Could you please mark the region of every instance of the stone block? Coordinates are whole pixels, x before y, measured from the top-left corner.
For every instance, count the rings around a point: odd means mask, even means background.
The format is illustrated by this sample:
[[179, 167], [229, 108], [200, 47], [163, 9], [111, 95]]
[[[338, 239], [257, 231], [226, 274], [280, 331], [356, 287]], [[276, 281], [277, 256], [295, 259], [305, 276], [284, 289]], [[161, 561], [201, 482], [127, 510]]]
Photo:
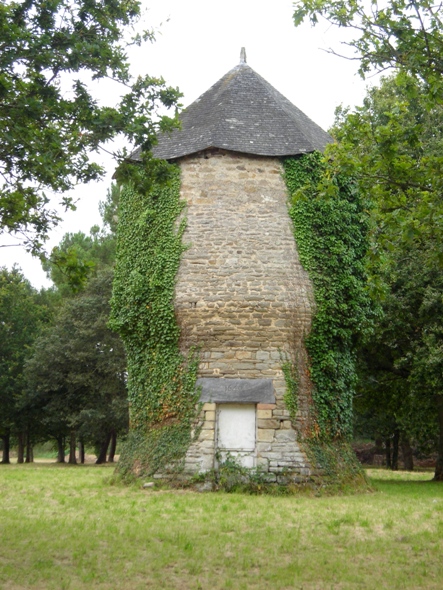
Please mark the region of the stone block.
[[199, 435], [199, 436], [198, 440], [201, 441], [214, 440], [214, 429], [202, 429]]
[[208, 421], [215, 421], [215, 411], [205, 411], [205, 420]]
[[289, 412], [288, 410], [282, 409], [275, 409], [273, 413], [273, 416], [276, 417], [284, 417], [289, 418], [290, 413]]
[[259, 428], [257, 431], [257, 441], [260, 442], [271, 442], [274, 440], [275, 430], [273, 429], [263, 429]]
[[276, 406], [275, 404], [271, 404], [259, 403], [257, 405], [257, 410], [273, 410], [277, 407]]
[[267, 442], [257, 442], [256, 447], [258, 455], [259, 454], [267, 452], [270, 452], [272, 449], [272, 445]]
[[258, 409], [257, 412], [257, 419], [268, 419], [272, 418], [272, 410], [262, 410]]
[[215, 411], [216, 409], [216, 404], [214, 403], [210, 403], [206, 402], [205, 404], [204, 402], [202, 409], [206, 412], [211, 411]]
[[202, 472], [206, 472], [211, 470], [214, 466], [214, 457], [212, 453], [210, 454], [202, 455], [199, 462], [199, 471]]
[[238, 351], [235, 353], [235, 357], [240, 360], [241, 359], [251, 359], [252, 357], [252, 353], [249, 351]]
[[292, 424], [291, 421], [287, 420], [282, 420], [280, 423], [280, 428], [283, 429], [290, 429], [292, 428]]
[[256, 463], [258, 468], [260, 468], [266, 471], [268, 470], [268, 466], [269, 464], [268, 459], [261, 457], [257, 457]]
[[289, 468], [290, 467], [295, 467], [296, 465], [296, 463], [294, 461], [290, 461], [278, 460], [277, 463], [278, 466], [283, 467]]
[[210, 439], [199, 439], [197, 443], [195, 443], [198, 447], [200, 451], [201, 452], [205, 452], [206, 449], [210, 449], [212, 451], [214, 448], [214, 431], [205, 431], [207, 432], [211, 432], [212, 434], [212, 438]]
[[277, 441], [295, 441], [296, 439], [296, 432], [293, 430], [280, 430], [276, 432], [276, 436], [275, 437]]
[[280, 421], [275, 419], [258, 419], [257, 421], [257, 425], [260, 430], [260, 428], [269, 429], [280, 429]]

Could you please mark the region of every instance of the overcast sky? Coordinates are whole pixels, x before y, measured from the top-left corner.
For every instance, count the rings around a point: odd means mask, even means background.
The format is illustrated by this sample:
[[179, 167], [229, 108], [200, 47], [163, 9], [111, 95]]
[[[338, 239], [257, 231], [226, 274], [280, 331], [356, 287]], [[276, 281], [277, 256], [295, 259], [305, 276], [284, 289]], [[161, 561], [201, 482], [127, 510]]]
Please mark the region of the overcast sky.
[[[182, 102], [186, 107], [239, 62], [241, 46], [246, 48], [248, 64], [313, 120], [326, 130], [333, 124], [335, 108], [340, 104], [352, 106], [362, 103], [366, 84], [357, 76], [357, 63], [329, 55], [325, 50], [331, 47], [340, 52], [344, 32], [332, 29], [325, 23], [312, 29], [308, 23], [296, 29], [292, 23], [292, 0], [225, 0], [218, 2], [207, 0], [142, 0], [145, 10], [145, 25], [157, 29], [156, 42], [131, 50], [130, 61], [135, 73], [162, 76], [168, 84], [179, 88], [184, 95]], [[113, 163], [104, 159], [107, 169], [107, 177], [101, 182], [78, 187], [73, 194], [78, 201], [76, 211], [64, 215], [64, 222], [52, 233], [48, 248], [57, 244], [66, 232], [83, 231], [87, 233], [92, 225], [102, 223], [97, 209], [99, 201], [104, 199], [113, 174]], [[37, 287], [49, 285], [38, 260], [28, 255], [20, 248], [0, 248], [1, 264], [10, 267], [16, 261], [28, 279]], [[113, 90], [101, 83], [99, 99], [108, 104], [112, 103]]]

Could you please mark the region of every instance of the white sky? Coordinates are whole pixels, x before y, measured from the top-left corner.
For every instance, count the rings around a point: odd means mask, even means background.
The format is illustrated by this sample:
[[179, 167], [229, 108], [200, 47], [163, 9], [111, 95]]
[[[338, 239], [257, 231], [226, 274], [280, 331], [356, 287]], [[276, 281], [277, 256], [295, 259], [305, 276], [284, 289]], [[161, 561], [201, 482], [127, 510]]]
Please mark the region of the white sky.
[[[352, 106], [362, 103], [366, 85], [356, 73], [357, 64], [329, 54], [324, 50], [333, 46], [338, 52], [345, 32], [329, 28], [326, 22], [312, 29], [308, 23], [296, 28], [292, 22], [292, 0], [221, 0], [142, 0], [146, 10], [145, 20], [147, 27], [159, 28], [156, 43], [131, 49], [130, 60], [134, 72], [163, 77], [169, 85], [178, 86], [184, 96], [181, 103], [186, 107], [239, 62], [241, 46], [246, 48], [248, 64], [313, 120], [326, 130], [333, 124], [335, 108], [340, 104]], [[64, 215], [64, 221], [51, 235], [48, 248], [55, 246], [66, 232], [83, 231], [87, 234], [92, 225], [101, 223], [98, 208], [99, 201], [104, 199], [111, 180], [114, 167], [112, 161], [107, 161], [107, 178], [100, 182], [78, 187], [72, 194], [78, 199], [77, 210]], [[11, 266], [16, 262], [22, 269], [26, 277], [37, 287], [50, 285], [37, 260], [28, 255], [21, 247], [0, 248], [0, 266]], [[112, 88], [100, 83], [99, 95], [104, 104], [112, 104]], [[12, 243], [10, 239], [2, 243]]]

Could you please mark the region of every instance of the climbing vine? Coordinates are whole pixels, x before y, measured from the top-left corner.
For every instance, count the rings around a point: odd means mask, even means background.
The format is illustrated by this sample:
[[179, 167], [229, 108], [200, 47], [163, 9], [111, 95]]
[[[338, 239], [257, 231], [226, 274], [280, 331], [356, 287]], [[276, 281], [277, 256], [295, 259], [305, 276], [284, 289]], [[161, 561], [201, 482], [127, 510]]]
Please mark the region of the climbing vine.
[[179, 344], [180, 331], [175, 317], [173, 303], [175, 280], [184, 246], [182, 239], [186, 219], [179, 220], [186, 204], [180, 198], [180, 172], [178, 167], [170, 165], [166, 180], [153, 182], [147, 192], [135, 189], [134, 185], [128, 185], [122, 190], [119, 214], [118, 250], [116, 263], [110, 326], [120, 334], [126, 347], [128, 366], [128, 390], [130, 409], [131, 431], [119, 463], [119, 470], [124, 473], [134, 472], [149, 474], [179, 465], [189, 447], [198, 398], [195, 385], [197, 376], [198, 356], [194, 350], [186, 359], [180, 352]]
[[293, 222], [294, 232], [301, 261], [313, 283], [316, 308], [310, 333], [306, 339], [306, 345], [310, 360], [310, 374], [314, 386], [313, 395], [312, 436], [325, 440], [349, 439], [352, 431], [352, 400], [356, 383], [355, 350], [358, 338], [371, 327], [372, 306], [366, 288], [366, 278], [364, 260], [367, 249], [368, 220], [361, 198], [353, 181], [336, 170], [332, 162], [328, 162], [322, 154], [316, 152], [284, 160], [285, 179], [291, 198], [289, 211]]
[[289, 411], [291, 419], [295, 422], [298, 408], [299, 382], [299, 374], [297, 365], [286, 355], [281, 354], [281, 366], [285, 381], [286, 387], [284, 398], [284, 400], [286, 407]]

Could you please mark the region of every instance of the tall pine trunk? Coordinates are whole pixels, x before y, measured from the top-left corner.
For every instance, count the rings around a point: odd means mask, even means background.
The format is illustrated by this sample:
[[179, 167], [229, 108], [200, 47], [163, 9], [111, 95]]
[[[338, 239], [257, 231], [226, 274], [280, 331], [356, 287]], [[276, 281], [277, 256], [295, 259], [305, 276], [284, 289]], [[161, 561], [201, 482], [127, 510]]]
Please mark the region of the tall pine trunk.
[[437, 407], [438, 415], [439, 432], [438, 453], [434, 478], [435, 481], [443, 481], [443, 394], [435, 397]]
[[25, 442], [25, 433], [21, 431], [18, 435], [18, 440], [17, 459], [17, 463], [20, 464], [24, 463]]
[[58, 437], [57, 438], [56, 440], [57, 444], [57, 463], [65, 463], [65, 438], [62, 436]]
[[107, 449], [108, 451], [109, 444], [111, 440], [111, 433], [109, 433], [106, 437], [106, 438], [103, 442], [100, 447], [99, 454], [96, 461], [96, 464], [99, 464], [106, 463]]
[[27, 433], [26, 446], [26, 457], [25, 462], [27, 463], [31, 463], [34, 461], [32, 440], [30, 435], [29, 428], [28, 429]]
[[79, 442], [78, 447], [79, 445], [79, 455], [80, 463], [83, 464], [85, 463], [85, 447], [84, 443], [82, 439], [80, 439]]
[[1, 438], [3, 442], [3, 454], [1, 463], [4, 464], [10, 464], [10, 431], [8, 428], [5, 434], [1, 436]]
[[109, 451], [108, 460], [109, 463], [113, 463], [114, 461], [115, 454], [116, 450], [117, 436], [115, 431], [113, 430], [111, 434], [111, 442]]
[[76, 453], [76, 432], [75, 430], [71, 430], [70, 437], [70, 446], [69, 461], [68, 459], [69, 464], [77, 464]]

